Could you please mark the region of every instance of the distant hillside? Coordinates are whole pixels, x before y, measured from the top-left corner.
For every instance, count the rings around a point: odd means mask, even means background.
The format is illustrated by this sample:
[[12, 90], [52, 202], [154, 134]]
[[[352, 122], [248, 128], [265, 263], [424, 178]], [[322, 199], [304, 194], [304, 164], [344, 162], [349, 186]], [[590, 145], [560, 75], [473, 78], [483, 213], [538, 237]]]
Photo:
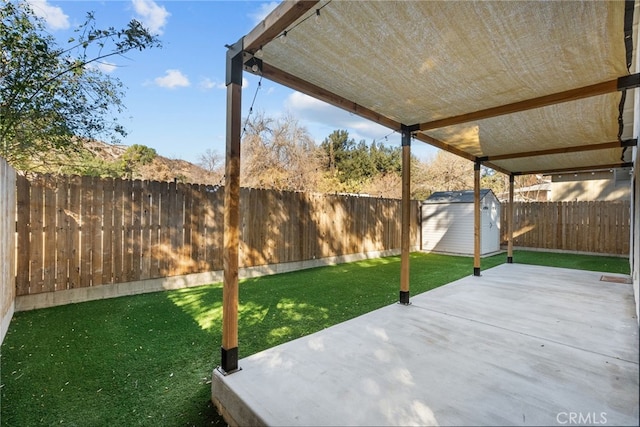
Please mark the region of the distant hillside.
[[39, 161], [34, 160], [33, 172], [55, 173], [119, 177], [130, 177], [137, 179], [159, 181], [173, 181], [202, 184], [220, 184], [222, 173], [214, 173], [192, 163], [179, 159], [171, 159], [156, 154], [152, 161], [147, 164], [137, 163], [129, 161], [130, 170], [126, 171], [123, 167], [125, 154], [130, 147], [125, 145], [111, 144], [93, 140], [84, 140], [81, 148], [78, 152], [70, 153], [48, 153], [46, 157]]

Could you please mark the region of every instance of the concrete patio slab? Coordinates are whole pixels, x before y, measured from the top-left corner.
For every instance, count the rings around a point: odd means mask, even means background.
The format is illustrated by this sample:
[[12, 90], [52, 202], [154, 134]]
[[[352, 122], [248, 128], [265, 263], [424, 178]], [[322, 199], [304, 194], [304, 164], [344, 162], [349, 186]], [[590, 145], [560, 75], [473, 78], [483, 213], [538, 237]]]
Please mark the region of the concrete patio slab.
[[229, 422], [241, 425], [341, 425], [639, 425], [638, 328], [631, 285], [600, 280], [603, 273], [515, 264], [505, 264], [483, 272], [481, 277], [470, 276], [412, 298], [409, 306], [394, 304], [316, 333], [278, 346], [240, 360], [241, 371], [226, 376], [215, 369], [212, 380], [212, 399]]

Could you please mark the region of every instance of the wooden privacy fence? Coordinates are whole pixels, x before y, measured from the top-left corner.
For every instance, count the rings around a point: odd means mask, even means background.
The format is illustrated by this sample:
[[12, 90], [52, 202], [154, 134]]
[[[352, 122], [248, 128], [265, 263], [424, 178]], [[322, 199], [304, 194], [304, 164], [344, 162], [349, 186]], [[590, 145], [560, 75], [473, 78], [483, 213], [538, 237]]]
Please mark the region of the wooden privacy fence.
[[[16, 283], [17, 295], [24, 295], [218, 270], [222, 270], [223, 224], [223, 187], [174, 183], [43, 175], [28, 179], [19, 176], [17, 182], [17, 262]], [[240, 267], [246, 267], [309, 260], [335, 256], [400, 248], [400, 224], [401, 202], [397, 200], [326, 195], [253, 189], [241, 189], [241, 230]], [[411, 202], [416, 214], [412, 215], [411, 234], [413, 243], [418, 241], [417, 202]]]
[[[513, 226], [514, 246], [624, 255], [629, 253], [630, 237], [630, 201], [590, 201], [586, 202], [514, 202], [514, 222]], [[508, 204], [503, 202], [501, 209], [501, 242], [507, 244]]]
[[8, 328], [12, 316], [14, 311], [15, 291], [15, 274], [14, 270], [15, 258], [15, 236], [14, 229], [15, 225], [16, 183], [16, 171], [2, 158], [0, 158], [0, 342], [2, 341]]

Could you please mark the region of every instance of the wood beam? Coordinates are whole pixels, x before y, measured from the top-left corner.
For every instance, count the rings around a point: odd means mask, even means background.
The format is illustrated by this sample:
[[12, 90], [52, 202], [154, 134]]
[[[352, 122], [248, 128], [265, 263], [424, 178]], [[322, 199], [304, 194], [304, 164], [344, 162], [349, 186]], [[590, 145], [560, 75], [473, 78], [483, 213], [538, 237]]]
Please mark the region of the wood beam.
[[223, 301], [222, 328], [221, 369], [228, 373], [238, 370], [238, 300], [239, 242], [240, 230], [239, 226], [240, 212], [240, 144], [241, 136], [242, 62], [237, 58], [243, 54], [237, 49], [233, 49], [228, 56], [227, 96], [226, 147], [224, 200], [223, 266], [223, 288], [222, 297]]
[[569, 153], [590, 151], [617, 148], [628, 147], [637, 145], [637, 140], [633, 139], [634, 140], [621, 141], [614, 141], [605, 143], [566, 147], [542, 150], [531, 151], [498, 155], [487, 156], [482, 158], [484, 160], [491, 161], [495, 161], [520, 158]]
[[411, 209], [410, 179], [411, 159], [411, 131], [404, 129], [402, 132], [402, 189], [401, 236], [401, 260], [400, 293], [399, 302], [403, 304], [409, 304], [410, 286], [409, 278], [410, 262], [410, 239]]
[[301, 92], [332, 105], [397, 131], [401, 131], [402, 123], [386, 117], [376, 112], [322, 88], [270, 65], [266, 63], [263, 63], [262, 75], [266, 78], [295, 90]]
[[597, 165], [592, 165], [577, 167], [562, 168], [554, 169], [540, 170], [524, 171], [514, 172], [513, 174], [518, 176], [523, 175], [542, 174], [542, 175], [558, 173], [566, 173], [586, 171], [592, 171], [606, 169], [610, 169], [632, 167], [634, 166], [633, 162], [622, 162], [618, 163]]
[[514, 190], [514, 175], [509, 175], [509, 192], [508, 211], [507, 238], [508, 242], [507, 259], [507, 263], [513, 263], [513, 226]]
[[423, 131], [455, 125], [528, 110], [566, 102], [609, 93], [640, 86], [640, 74], [636, 74], [608, 81], [544, 96], [522, 101], [446, 118], [420, 124], [420, 130]]
[[249, 52], [253, 53], [271, 41], [288, 28], [292, 24], [318, 3], [318, 0], [289, 0], [281, 3], [263, 20], [249, 33], [244, 38], [244, 49]]
[[[468, 160], [475, 162], [478, 158], [478, 157], [443, 142], [424, 133], [419, 132], [415, 134], [415, 138], [421, 141], [429, 144], [443, 150], [459, 156]], [[484, 165], [496, 171], [504, 174], [509, 175], [511, 172], [499, 166], [487, 161]]]
[[473, 271], [474, 276], [480, 276], [480, 252], [481, 246], [480, 242], [481, 236], [480, 198], [480, 177], [481, 163], [477, 160], [474, 165], [474, 273]]

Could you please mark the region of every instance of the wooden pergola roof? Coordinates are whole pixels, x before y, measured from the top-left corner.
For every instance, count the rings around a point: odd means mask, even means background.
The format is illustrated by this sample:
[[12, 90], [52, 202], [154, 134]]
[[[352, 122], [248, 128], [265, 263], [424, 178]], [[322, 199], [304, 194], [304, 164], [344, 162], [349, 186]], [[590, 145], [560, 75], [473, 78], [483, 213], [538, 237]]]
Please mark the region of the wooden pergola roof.
[[[226, 160], [222, 360], [221, 367], [226, 373], [238, 370], [238, 277], [241, 90], [243, 71], [252, 72], [402, 133], [403, 180], [402, 189], [400, 303], [409, 304], [410, 149], [413, 138], [474, 161], [474, 275], [480, 275], [480, 165], [485, 165], [510, 176], [512, 201], [514, 175], [633, 166], [631, 147], [637, 147], [639, 98], [636, 93], [640, 80], [637, 62], [639, 1], [353, 1], [340, 0], [288, 1], [282, 2], [267, 18], [227, 50], [227, 147]], [[508, 262], [512, 262], [512, 230], [509, 222]]]
[[631, 1], [508, 2], [502, 1], [322, 1], [285, 1], [241, 41], [246, 71], [255, 73], [398, 131], [408, 127], [417, 139], [507, 173], [519, 174], [627, 166], [631, 159], [627, 146], [637, 144], [633, 137], [633, 97], [627, 90], [638, 86], [639, 76], [629, 71], [635, 70], [638, 24], [637, 2]]

